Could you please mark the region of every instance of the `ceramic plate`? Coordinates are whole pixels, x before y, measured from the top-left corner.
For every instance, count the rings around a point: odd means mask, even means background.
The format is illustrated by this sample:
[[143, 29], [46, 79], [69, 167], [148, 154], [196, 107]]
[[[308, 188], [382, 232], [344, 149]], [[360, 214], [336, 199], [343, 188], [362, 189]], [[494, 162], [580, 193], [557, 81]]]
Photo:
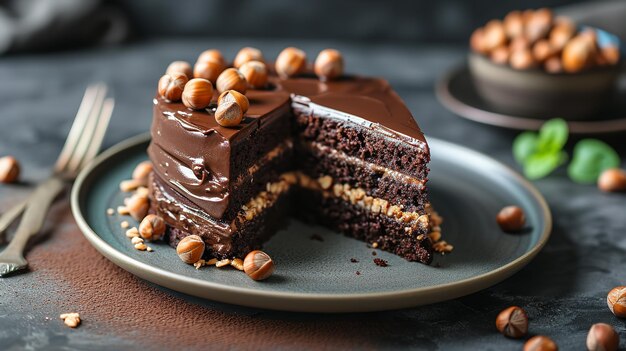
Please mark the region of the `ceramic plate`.
[[[106, 210], [121, 205], [125, 196], [119, 189], [119, 182], [129, 178], [136, 164], [145, 159], [149, 136], [141, 135], [121, 143], [104, 152], [94, 163], [80, 174], [73, 188], [72, 207], [75, 218], [88, 241], [102, 254], [116, 264], [141, 278], [177, 291], [222, 302], [260, 308], [309, 312], [362, 312], [403, 308], [452, 299], [487, 288], [510, 276], [531, 261], [548, 240], [551, 228], [551, 214], [543, 198], [534, 187], [512, 170], [488, 157], [463, 147], [429, 137], [432, 156], [429, 190], [433, 205], [444, 218], [443, 231], [445, 240], [454, 245], [452, 254], [437, 256], [431, 266], [410, 262], [391, 254], [370, 248], [364, 243], [316, 226], [311, 226], [292, 220], [287, 228], [277, 233], [264, 247], [277, 263], [274, 276], [263, 282], [253, 281], [244, 274], [231, 268], [204, 267], [199, 270], [182, 262], [177, 256], [174, 249], [165, 244], [152, 244], [154, 252], [136, 251], [120, 227], [120, 221], [129, 220], [133, 226], [138, 224], [127, 216], [107, 215]], [[495, 217], [501, 207], [515, 203], [526, 211], [528, 227], [522, 234], [505, 234], [496, 226]], [[389, 261], [389, 267], [380, 267], [373, 263], [374, 257]], [[351, 257], [359, 261], [352, 264]]]
[[[538, 130], [545, 121], [526, 117], [500, 113], [491, 108], [476, 92], [470, 73], [466, 65], [461, 65], [443, 75], [436, 85], [436, 94], [440, 102], [449, 110], [461, 117], [481, 123], [506, 128], [520, 130]], [[609, 106], [606, 111], [597, 114], [601, 118], [584, 121], [568, 121], [570, 132], [576, 134], [598, 134], [620, 132], [626, 131], [626, 106], [622, 106], [626, 99], [617, 99], [622, 105]]]

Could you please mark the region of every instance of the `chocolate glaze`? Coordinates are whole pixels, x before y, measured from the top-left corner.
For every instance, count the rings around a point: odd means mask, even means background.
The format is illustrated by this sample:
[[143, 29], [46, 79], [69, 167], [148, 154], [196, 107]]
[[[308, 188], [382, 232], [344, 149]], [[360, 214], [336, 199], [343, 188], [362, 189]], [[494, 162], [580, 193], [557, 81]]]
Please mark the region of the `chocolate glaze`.
[[[270, 77], [270, 88], [263, 90], [251, 90], [246, 94], [250, 101], [250, 108], [240, 126], [236, 128], [219, 127], [214, 117], [215, 105], [200, 111], [192, 111], [180, 103], [171, 103], [158, 96], [154, 99], [154, 111], [152, 129], [152, 140], [148, 152], [158, 176], [168, 181], [170, 185], [213, 218], [223, 219], [228, 208], [232, 183], [236, 181], [238, 174], [232, 174], [233, 162], [238, 158], [232, 151], [250, 135], [277, 124], [288, 123], [291, 108], [302, 109], [374, 130], [388, 137], [419, 147], [423, 153], [428, 154], [428, 145], [419, 127], [402, 101], [384, 79], [350, 76], [334, 81], [322, 82], [310, 73], [302, 76], [283, 80], [275, 76]], [[276, 140], [277, 145], [283, 140]]]

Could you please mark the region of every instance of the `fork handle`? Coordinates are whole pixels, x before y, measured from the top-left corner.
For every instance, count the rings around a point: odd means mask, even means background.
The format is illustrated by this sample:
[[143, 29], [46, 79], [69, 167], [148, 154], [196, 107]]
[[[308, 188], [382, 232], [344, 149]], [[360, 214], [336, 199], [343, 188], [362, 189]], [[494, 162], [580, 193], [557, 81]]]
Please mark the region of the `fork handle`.
[[8, 254], [10, 253], [22, 256], [27, 243], [30, 238], [41, 230], [43, 226], [47, 212], [55, 199], [64, 188], [65, 182], [58, 177], [53, 176], [37, 186], [35, 190], [28, 200], [24, 214], [19, 224], [14, 237], [4, 251]]
[[17, 218], [22, 214], [27, 204], [27, 200], [22, 200], [17, 204], [12, 207], [3, 213], [0, 217], [0, 242], [2, 241], [3, 235], [7, 229], [15, 220]]

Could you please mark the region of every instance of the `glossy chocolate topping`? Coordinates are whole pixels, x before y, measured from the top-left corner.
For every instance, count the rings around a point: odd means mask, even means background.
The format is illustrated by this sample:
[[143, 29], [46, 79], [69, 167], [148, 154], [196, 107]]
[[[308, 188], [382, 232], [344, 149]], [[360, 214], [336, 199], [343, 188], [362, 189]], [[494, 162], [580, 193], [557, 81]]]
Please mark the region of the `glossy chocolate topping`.
[[[289, 122], [291, 108], [305, 109], [311, 113], [337, 119], [379, 132], [387, 136], [418, 147], [428, 154], [428, 147], [423, 134], [404, 103], [384, 79], [351, 76], [328, 82], [321, 82], [313, 74], [284, 80], [275, 76], [270, 77], [271, 87], [265, 90], [249, 90], [246, 95], [250, 102], [250, 107], [241, 125], [235, 128], [226, 128], [218, 125], [214, 117], [215, 105], [200, 111], [192, 111], [180, 103], [171, 103], [157, 96], [154, 100], [154, 112], [152, 128], [152, 142], [148, 151], [156, 172], [163, 179], [168, 181], [178, 191], [212, 217], [222, 219], [229, 205], [229, 195], [238, 175], [231, 174], [238, 144], [244, 142], [251, 134]], [[275, 140], [276, 146], [284, 140]]]

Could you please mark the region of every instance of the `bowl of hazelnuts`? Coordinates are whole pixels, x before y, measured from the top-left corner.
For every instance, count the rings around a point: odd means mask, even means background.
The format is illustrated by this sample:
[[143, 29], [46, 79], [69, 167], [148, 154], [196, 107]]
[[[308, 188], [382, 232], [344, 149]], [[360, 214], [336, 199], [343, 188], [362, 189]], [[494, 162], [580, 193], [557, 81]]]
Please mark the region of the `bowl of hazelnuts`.
[[614, 92], [621, 65], [620, 44], [619, 38], [603, 30], [576, 24], [568, 18], [555, 16], [550, 9], [543, 8], [536, 10], [512, 11], [502, 20], [492, 20], [474, 31], [470, 39], [471, 51], [468, 58], [469, 69], [477, 92], [487, 103], [500, 112], [547, 120], [556, 116], [572, 120], [590, 119], [609, 102]]

